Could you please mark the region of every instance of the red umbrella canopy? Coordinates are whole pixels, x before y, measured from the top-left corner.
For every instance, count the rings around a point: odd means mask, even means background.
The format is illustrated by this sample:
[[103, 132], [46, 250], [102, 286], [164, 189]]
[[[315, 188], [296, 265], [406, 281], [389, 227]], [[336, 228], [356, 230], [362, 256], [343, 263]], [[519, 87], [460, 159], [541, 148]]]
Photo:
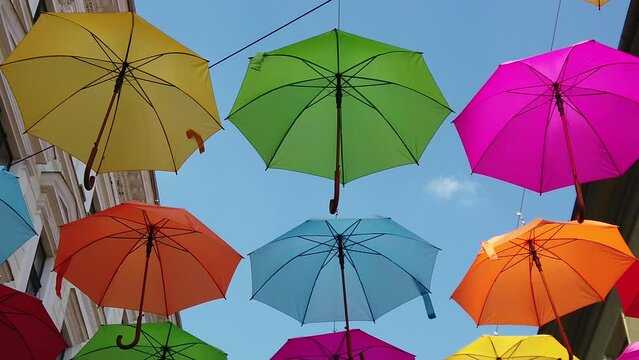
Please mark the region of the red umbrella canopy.
[[52, 360], [65, 349], [67, 345], [40, 300], [27, 294], [17, 291], [6, 286], [0, 284], [0, 355], [1, 359], [28, 360]]
[[623, 310], [626, 316], [638, 318], [639, 316], [639, 262], [635, 262], [624, 274], [619, 280], [616, 285], [617, 290], [621, 300]]

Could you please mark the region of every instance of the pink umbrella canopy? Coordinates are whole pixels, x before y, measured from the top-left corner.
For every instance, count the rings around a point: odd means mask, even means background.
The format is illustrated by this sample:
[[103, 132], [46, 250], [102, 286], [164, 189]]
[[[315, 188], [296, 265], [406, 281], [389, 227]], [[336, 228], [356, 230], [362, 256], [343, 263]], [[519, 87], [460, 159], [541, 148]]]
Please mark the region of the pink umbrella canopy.
[[635, 141], [639, 126], [639, 58], [590, 40], [565, 48], [529, 58], [505, 63], [500, 66], [454, 122], [462, 141], [473, 172], [493, 177], [541, 193], [574, 184], [581, 198], [580, 183], [621, 176], [639, 157], [639, 142]]
[[639, 360], [639, 342], [633, 342], [628, 345], [624, 351], [617, 359], [618, 360]]
[[621, 300], [623, 310], [625, 315], [631, 317], [639, 318], [639, 262], [635, 262], [622, 276], [618, 281], [616, 287]]
[[[346, 331], [341, 332], [289, 339], [286, 343], [270, 360], [348, 360], [346, 341]], [[360, 330], [350, 330], [353, 353], [353, 360], [414, 360], [415, 356], [370, 335]]]

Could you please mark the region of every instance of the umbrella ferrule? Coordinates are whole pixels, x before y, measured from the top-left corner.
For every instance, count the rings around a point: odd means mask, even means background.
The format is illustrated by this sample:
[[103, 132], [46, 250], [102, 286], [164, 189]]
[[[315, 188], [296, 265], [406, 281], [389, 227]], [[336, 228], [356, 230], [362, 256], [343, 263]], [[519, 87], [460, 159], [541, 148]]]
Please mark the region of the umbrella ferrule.
[[534, 246], [534, 244], [532, 240], [528, 240], [529, 251], [532, 259], [539, 271], [542, 271], [542, 266], [536, 250]]
[[120, 71], [116, 80], [116, 83], [114, 87], [114, 91], [115, 93], [119, 92], [123, 84], [124, 79], [126, 74], [126, 70], [127, 70], [129, 64], [127, 62], [123, 62]]

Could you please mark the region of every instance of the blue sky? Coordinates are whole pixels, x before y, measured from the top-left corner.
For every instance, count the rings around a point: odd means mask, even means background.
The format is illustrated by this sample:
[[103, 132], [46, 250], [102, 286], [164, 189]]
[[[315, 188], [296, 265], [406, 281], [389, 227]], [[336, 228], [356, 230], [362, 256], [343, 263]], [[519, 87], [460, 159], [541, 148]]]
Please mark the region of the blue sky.
[[[350, 183], [343, 189], [340, 204], [340, 217], [388, 216], [444, 250], [437, 259], [432, 288], [437, 320], [428, 320], [421, 299], [415, 299], [379, 319], [376, 324], [359, 322], [352, 325], [417, 355], [418, 359], [440, 359], [454, 352], [480, 335], [494, 332], [494, 327], [477, 327], [462, 309], [449, 298], [477, 253], [480, 241], [515, 228], [522, 188], [479, 175], [472, 175], [460, 141], [452, 123], [453, 113], [441, 127], [422, 157], [419, 166], [405, 166], [369, 176]], [[439, 0], [342, 0], [341, 30], [422, 52], [432, 73], [453, 109], [459, 113], [501, 62], [530, 56], [549, 51], [558, 1], [508, 0], [468, 1]], [[162, 204], [187, 208], [243, 255], [266, 243], [307, 219], [328, 216], [327, 206], [332, 194], [332, 181], [303, 174], [279, 170], [265, 170], [260, 157], [230, 122], [224, 121], [225, 129], [208, 140], [206, 153], [192, 156], [177, 174], [158, 173]], [[182, 2], [163, 0], [136, 0], [138, 13], [171, 36], [213, 62], [322, 2], [293, 0], [263, 1], [249, 0], [215, 1], [206, 0]], [[288, 338], [333, 331], [333, 324], [307, 324], [302, 327], [293, 319], [261, 303], [249, 300], [251, 294], [250, 267], [248, 258], [241, 263], [228, 291], [227, 300], [214, 301], [182, 312], [184, 329], [227, 352], [230, 359], [269, 359]], [[221, 117], [227, 115], [238, 92], [247, 64], [247, 58], [256, 52], [270, 50], [319, 34], [337, 26], [336, 1], [233, 58], [212, 69], [212, 81]], [[618, 44], [629, 0], [613, 0], [601, 10], [581, 0], [562, 0], [555, 49], [592, 38], [614, 47]], [[525, 217], [531, 221], [535, 216], [564, 221], [569, 217], [574, 199], [574, 189], [566, 188], [540, 196], [527, 192], [524, 209]], [[523, 327], [500, 327], [500, 334], [532, 334], [537, 328]]]

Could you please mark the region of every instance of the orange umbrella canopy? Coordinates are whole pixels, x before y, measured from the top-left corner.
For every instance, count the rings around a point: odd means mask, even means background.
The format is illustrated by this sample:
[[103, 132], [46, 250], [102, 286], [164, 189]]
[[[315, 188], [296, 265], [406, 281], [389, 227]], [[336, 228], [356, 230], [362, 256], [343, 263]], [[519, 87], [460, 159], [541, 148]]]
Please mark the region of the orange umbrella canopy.
[[593, 303], [603, 301], [618, 279], [636, 260], [615, 225], [586, 220], [582, 225], [576, 222], [559, 222], [537, 219], [520, 229], [494, 238], [481, 244], [483, 248], [452, 296], [468, 313], [478, 325], [497, 324], [508, 324], [540, 326], [556, 318], [551, 300], [555, 306], [557, 315], [561, 316]]
[[[61, 277], [65, 278], [86, 294], [97, 304], [101, 306], [135, 309], [139, 307], [145, 275], [146, 281], [142, 310], [166, 316], [200, 303], [224, 297], [235, 270], [242, 257], [219, 237], [186, 210], [134, 202], [127, 202], [77, 221], [62, 226], [60, 230], [60, 242], [54, 268], [58, 275], [58, 293], [61, 285]], [[145, 268], [147, 249], [150, 249], [147, 274]]]

